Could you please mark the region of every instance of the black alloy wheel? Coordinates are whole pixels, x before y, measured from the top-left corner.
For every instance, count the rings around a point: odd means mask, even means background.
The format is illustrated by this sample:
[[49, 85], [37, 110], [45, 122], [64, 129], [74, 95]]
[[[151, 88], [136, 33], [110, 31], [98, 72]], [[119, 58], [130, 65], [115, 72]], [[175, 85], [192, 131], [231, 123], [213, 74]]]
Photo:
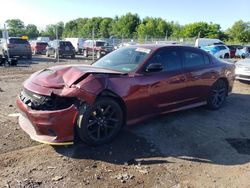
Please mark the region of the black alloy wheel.
[[111, 141], [116, 137], [120, 130], [123, 124], [123, 113], [121, 108], [118, 103], [114, 100], [110, 98], [106, 97], [102, 97], [104, 98], [99, 98], [94, 104], [92, 107], [88, 107], [84, 110], [80, 110], [77, 123], [77, 130], [78, 134], [81, 139], [81, 140], [90, 145], [99, 145], [107, 143]]
[[215, 110], [220, 108], [223, 104], [226, 99], [227, 93], [227, 86], [224, 80], [218, 80], [212, 87], [210, 94], [208, 98], [207, 103], [209, 108]]

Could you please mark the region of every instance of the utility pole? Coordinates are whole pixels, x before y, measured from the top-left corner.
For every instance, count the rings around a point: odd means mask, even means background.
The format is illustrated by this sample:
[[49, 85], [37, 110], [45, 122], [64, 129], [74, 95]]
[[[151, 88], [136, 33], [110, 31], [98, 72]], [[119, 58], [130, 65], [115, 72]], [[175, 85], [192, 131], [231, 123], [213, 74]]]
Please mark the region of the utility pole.
[[165, 39], [167, 42], [168, 38], [168, 30], [166, 30], [166, 34]]
[[92, 32], [92, 57], [93, 63], [95, 59], [94, 54], [95, 56], [94, 42], [94, 35], [95, 35], [94, 31], [94, 27], [93, 25]]
[[200, 37], [201, 31], [199, 31], [198, 36], [199, 39]]
[[56, 34], [57, 48], [56, 47], [57, 58], [56, 56], [57, 59], [58, 64], [59, 62], [59, 46], [58, 35], [58, 31], [57, 24], [55, 30]]
[[5, 39], [6, 47], [6, 52], [8, 54], [6, 54], [9, 61], [10, 56], [9, 55], [8, 44], [8, 40], [9, 36], [8, 38], [8, 32], [6, 28], [6, 26], [4, 23], [4, 27], [3, 38]]

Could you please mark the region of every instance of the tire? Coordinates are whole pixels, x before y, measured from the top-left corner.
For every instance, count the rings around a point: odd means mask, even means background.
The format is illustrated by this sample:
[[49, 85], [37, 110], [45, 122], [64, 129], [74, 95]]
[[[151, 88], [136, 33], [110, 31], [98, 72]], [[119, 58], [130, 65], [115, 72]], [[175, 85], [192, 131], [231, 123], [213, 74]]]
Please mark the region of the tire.
[[50, 57], [50, 55], [48, 51], [46, 51], [46, 57]]
[[71, 54], [71, 59], [75, 59], [75, 54], [73, 54], [72, 56]]
[[96, 55], [97, 59], [100, 59], [101, 57], [101, 52], [99, 51], [98, 50]]
[[83, 55], [84, 57], [88, 57], [88, 55], [87, 50], [83, 50]]
[[220, 108], [221, 108], [226, 99], [227, 93], [227, 84], [222, 80], [217, 80], [219, 81], [215, 82], [211, 89], [209, 96], [207, 100], [207, 106], [209, 109], [216, 110]]
[[54, 58], [57, 59], [58, 57], [58, 56], [57, 52], [54, 52]]
[[82, 141], [89, 145], [95, 146], [105, 144], [110, 142], [117, 136], [121, 129], [123, 124], [123, 113], [121, 108], [117, 102], [112, 99], [107, 97], [102, 97], [104, 98], [100, 98], [91, 106], [82, 105], [79, 111], [79, 114], [77, 119], [76, 130], [79, 137]]
[[224, 59], [228, 59], [229, 58], [229, 54], [227, 52], [224, 56]]

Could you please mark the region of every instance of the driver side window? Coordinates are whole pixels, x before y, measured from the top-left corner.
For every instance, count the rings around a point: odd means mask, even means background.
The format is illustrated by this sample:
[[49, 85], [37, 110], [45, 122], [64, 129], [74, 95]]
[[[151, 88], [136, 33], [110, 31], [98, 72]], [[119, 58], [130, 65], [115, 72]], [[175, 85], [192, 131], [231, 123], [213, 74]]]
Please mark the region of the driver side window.
[[172, 71], [177, 71], [182, 69], [182, 65], [181, 60], [179, 53], [179, 51], [175, 49], [169, 49], [165, 48], [167, 49], [161, 49], [155, 53], [151, 59], [150, 58], [149, 64], [159, 63], [162, 64], [163, 68], [162, 72], [163, 71], [167, 72]]

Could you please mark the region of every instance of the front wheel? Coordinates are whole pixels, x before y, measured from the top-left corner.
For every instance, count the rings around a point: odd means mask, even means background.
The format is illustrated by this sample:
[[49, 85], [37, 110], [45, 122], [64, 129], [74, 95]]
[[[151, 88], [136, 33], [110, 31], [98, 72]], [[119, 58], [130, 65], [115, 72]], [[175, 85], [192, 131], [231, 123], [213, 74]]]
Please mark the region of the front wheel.
[[213, 84], [215, 85], [213, 85], [208, 98], [207, 101], [207, 106], [209, 109], [216, 110], [220, 108], [223, 104], [226, 99], [227, 93], [227, 86], [224, 80], [218, 80], [218, 81]]
[[91, 107], [84, 104], [80, 107], [76, 128], [78, 134], [81, 140], [90, 145], [95, 145], [93, 146], [104, 144], [109, 142], [113, 140], [118, 134], [122, 127], [123, 123], [123, 113], [121, 108], [119, 104], [111, 98], [104, 97], [98, 99]]

